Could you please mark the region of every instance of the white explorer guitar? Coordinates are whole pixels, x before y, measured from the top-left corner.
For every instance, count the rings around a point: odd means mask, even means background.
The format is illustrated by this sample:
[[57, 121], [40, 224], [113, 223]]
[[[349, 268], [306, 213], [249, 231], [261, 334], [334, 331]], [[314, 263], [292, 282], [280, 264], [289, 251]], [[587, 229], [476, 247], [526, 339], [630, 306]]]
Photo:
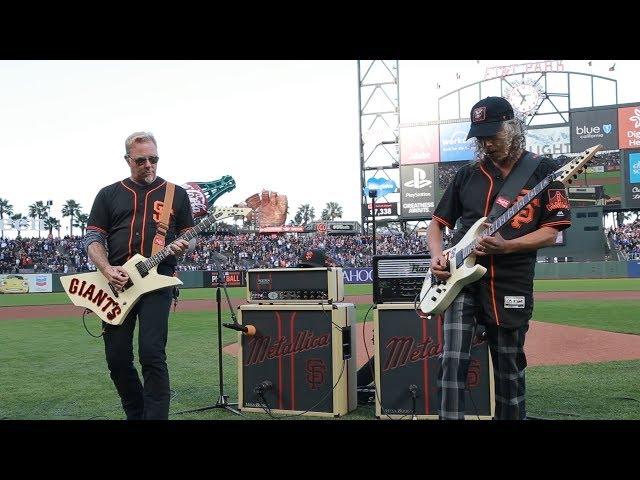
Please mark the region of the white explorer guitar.
[[[90, 310], [100, 317], [104, 322], [114, 325], [120, 325], [143, 294], [163, 288], [183, 284], [178, 278], [157, 274], [157, 267], [164, 259], [173, 254], [167, 246], [156, 254], [148, 258], [136, 253], [122, 267], [128, 272], [129, 280], [122, 291], [117, 291], [100, 272], [67, 275], [60, 277], [61, 284], [74, 305], [84, 307]], [[176, 239], [182, 239], [189, 241], [211, 226], [214, 222], [227, 217], [245, 216], [252, 212], [251, 208], [234, 208], [217, 208], [197, 225]]]
[[440, 281], [432, 273], [426, 276], [419, 296], [420, 302], [419, 306], [421, 311], [426, 314], [439, 314], [444, 312], [450, 305], [464, 286], [481, 278], [486, 272], [486, 267], [474, 264], [476, 257], [473, 251], [477, 245], [477, 239], [482, 235], [492, 235], [537, 196], [556, 179], [566, 185], [571, 183], [584, 170], [585, 166], [603, 146], [597, 145], [588, 149], [562, 167], [546, 177], [521, 199], [509, 208], [489, 226], [485, 228], [486, 217], [480, 218], [456, 245], [442, 252], [448, 260], [451, 276], [445, 281]]

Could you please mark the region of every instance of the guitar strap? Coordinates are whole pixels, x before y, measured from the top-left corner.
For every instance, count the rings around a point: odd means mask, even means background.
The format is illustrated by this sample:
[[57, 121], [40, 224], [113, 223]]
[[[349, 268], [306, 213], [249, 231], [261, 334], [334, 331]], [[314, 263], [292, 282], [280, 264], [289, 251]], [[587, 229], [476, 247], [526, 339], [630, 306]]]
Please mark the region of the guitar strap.
[[526, 152], [525, 156], [521, 160], [517, 162], [516, 166], [509, 175], [503, 186], [495, 198], [493, 206], [487, 217], [487, 221], [491, 223], [497, 219], [514, 201], [523, 188], [527, 181], [532, 175], [542, 160], [542, 156], [534, 154], [530, 152]]
[[154, 255], [160, 251], [165, 245], [165, 239], [169, 224], [170, 213], [172, 208], [175, 189], [175, 185], [167, 181], [164, 200], [162, 211], [159, 222], [158, 221], [156, 234], [153, 240], [152, 247], [152, 255]]

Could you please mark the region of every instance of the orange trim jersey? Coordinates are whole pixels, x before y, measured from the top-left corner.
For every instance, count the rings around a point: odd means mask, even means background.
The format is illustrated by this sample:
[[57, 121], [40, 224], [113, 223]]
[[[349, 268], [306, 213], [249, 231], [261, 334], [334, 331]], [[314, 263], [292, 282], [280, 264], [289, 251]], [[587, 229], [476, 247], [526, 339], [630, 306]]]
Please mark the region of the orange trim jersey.
[[[479, 288], [483, 322], [511, 327], [518, 327], [525, 324], [531, 317], [533, 308], [533, 283], [536, 260], [536, 251], [502, 255], [490, 255], [477, 259], [477, 263], [487, 267], [487, 272], [479, 281]], [[469, 163], [460, 168], [447, 188], [433, 214], [433, 219], [442, 225], [449, 227], [457, 225], [452, 241], [455, 245], [477, 220], [488, 215], [505, 181], [500, 171], [489, 161]], [[568, 228], [571, 224], [570, 208], [564, 186], [561, 182], [553, 182], [549, 187], [517, 213], [499, 232], [506, 240], [526, 235], [544, 226], [553, 227], [559, 231]], [[553, 160], [544, 157], [516, 199], [506, 199], [512, 203], [520, 199], [548, 175], [560, 167]], [[513, 171], [522, 163], [517, 162]]]
[[[107, 243], [110, 265], [122, 265], [137, 252], [148, 258], [151, 254], [152, 244], [162, 210], [167, 182], [158, 176], [155, 181], [148, 185], [140, 185], [128, 178], [103, 188], [98, 193], [94, 201], [88, 221], [87, 229], [96, 231], [107, 236]], [[166, 246], [183, 232], [194, 225], [190, 202], [186, 191], [181, 187], [176, 185], [166, 238]], [[176, 262], [175, 256], [171, 255], [160, 264], [159, 266], [175, 268]]]

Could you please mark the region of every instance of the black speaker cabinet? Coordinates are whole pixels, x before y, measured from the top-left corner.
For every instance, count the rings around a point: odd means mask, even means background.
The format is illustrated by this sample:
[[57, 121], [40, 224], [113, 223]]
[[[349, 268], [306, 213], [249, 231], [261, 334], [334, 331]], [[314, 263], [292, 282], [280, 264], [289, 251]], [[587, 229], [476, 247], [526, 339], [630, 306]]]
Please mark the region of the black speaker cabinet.
[[318, 416], [341, 416], [357, 408], [355, 306], [347, 303], [312, 305], [267, 305], [259, 304], [243, 305], [239, 307], [238, 321], [244, 325], [253, 325], [256, 329], [256, 334], [252, 336], [240, 335], [240, 347], [238, 367], [239, 410], [253, 412], [265, 412], [265, 407], [274, 413], [298, 414]]
[[[413, 303], [377, 305], [374, 315], [375, 369], [375, 381], [378, 393], [376, 397], [376, 417], [383, 419], [390, 418], [396, 419], [401, 418], [410, 419], [414, 411], [418, 419], [438, 419], [439, 401], [438, 383], [443, 345], [443, 327], [440, 315], [429, 317], [415, 311]], [[493, 370], [487, 340], [482, 340], [476, 335], [472, 344], [465, 402], [466, 419], [491, 419], [494, 414], [494, 389]], [[413, 395], [412, 389], [415, 393], [415, 411]]]

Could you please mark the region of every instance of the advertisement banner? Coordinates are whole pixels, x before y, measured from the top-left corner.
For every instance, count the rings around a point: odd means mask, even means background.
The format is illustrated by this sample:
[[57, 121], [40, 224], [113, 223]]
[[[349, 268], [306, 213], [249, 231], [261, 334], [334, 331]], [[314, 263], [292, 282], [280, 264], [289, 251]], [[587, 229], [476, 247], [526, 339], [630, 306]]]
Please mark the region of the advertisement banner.
[[[397, 202], [376, 202], [376, 218], [381, 217], [379, 218], [390, 216], [398, 216], [398, 209]], [[372, 204], [370, 203], [366, 205], [362, 204], [363, 216], [368, 217], [372, 217]]]
[[635, 106], [620, 108], [618, 110], [619, 140], [619, 149], [633, 149], [640, 148], [640, 105]]
[[570, 127], [565, 126], [561, 127], [557, 127], [534, 129], [527, 130], [526, 135], [526, 149], [536, 154], [541, 155], [550, 154], [554, 155], [567, 154], [571, 152], [571, 148]]
[[305, 232], [305, 226], [280, 226], [278, 227], [263, 227], [259, 228], [259, 233], [300, 233]]
[[461, 122], [444, 124], [440, 124], [440, 162], [445, 162], [471, 160], [475, 158], [474, 139], [465, 140], [469, 131], [471, 123], [467, 122]]
[[52, 292], [52, 274], [46, 274], [6, 274], [0, 275], [0, 294], [29, 293], [39, 292], [40, 293], [47, 293]]
[[400, 166], [400, 171], [401, 193], [401, 218], [429, 218], [435, 209], [435, 187], [434, 183], [435, 179], [435, 165], [432, 164], [422, 165]]
[[372, 275], [373, 271], [372, 267], [367, 267], [363, 268], [344, 268], [343, 270], [344, 284], [364, 284], [373, 282]]
[[570, 112], [571, 136], [571, 151], [574, 153], [579, 153], [597, 144], [603, 144], [602, 150], [616, 150], [619, 148], [618, 143], [618, 113], [617, 109], [595, 109], [586, 111]]
[[327, 223], [327, 234], [355, 234], [360, 232], [356, 221], [346, 221], [342, 222], [335, 221]]
[[246, 285], [246, 275], [244, 270], [233, 270], [231, 271], [225, 271], [221, 272], [224, 277], [224, 282], [220, 282], [219, 276], [219, 272], [215, 271], [211, 272], [211, 287], [215, 287], [222, 286], [226, 282], [226, 287], [242, 287]]
[[627, 202], [626, 203], [626, 208], [640, 208], [640, 151], [628, 152], [627, 172], [625, 185]]
[[364, 190], [364, 195], [369, 197], [369, 190], [376, 190], [377, 194], [377, 198], [381, 198], [394, 193], [398, 192], [397, 182], [390, 178], [380, 177], [373, 177], [367, 179]]
[[439, 162], [439, 142], [438, 125], [408, 125], [406, 126], [400, 126], [399, 140], [400, 144], [400, 165], [407, 165]]

